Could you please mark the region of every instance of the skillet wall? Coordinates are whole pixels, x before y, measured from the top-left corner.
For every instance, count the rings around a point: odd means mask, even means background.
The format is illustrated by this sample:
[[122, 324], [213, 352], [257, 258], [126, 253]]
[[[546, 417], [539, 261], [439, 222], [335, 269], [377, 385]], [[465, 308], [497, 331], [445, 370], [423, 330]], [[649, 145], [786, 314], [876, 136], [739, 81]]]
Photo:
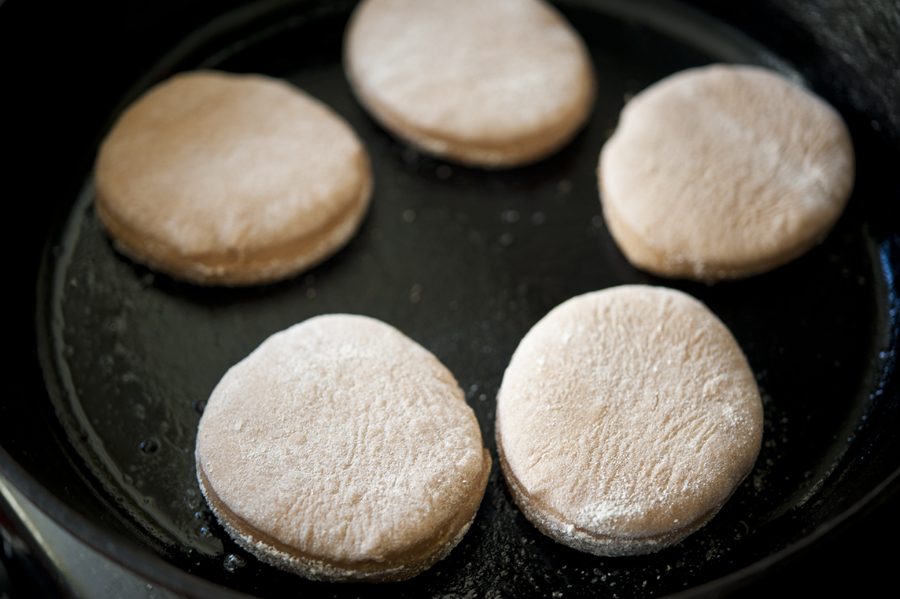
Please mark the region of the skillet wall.
[[[241, 2], [193, 2], [113, 3], [103, 6], [9, 0], [0, 6], [0, 57], [4, 79], [3, 110], [5, 146], [13, 148], [14, 159], [5, 158], [4, 176], [13, 234], [6, 237], [9, 274], [5, 288], [13, 304], [7, 315], [12, 322], [14, 356], [8, 372], [12, 382], [0, 405], [0, 447], [54, 495], [64, 496], [80, 511], [99, 514], [102, 525], [128, 538], [132, 533], [116, 519], [105, 518], [79, 467], [68, 460], [65, 437], [45, 396], [34, 343], [35, 278], [50, 218], [63, 219], [69, 205], [57, 206], [58, 200], [77, 196], [82, 174], [89, 171], [98, 135], [125, 92], [164, 52], [213, 17], [238, 6]], [[900, 162], [900, 33], [900, 13], [895, 2], [793, 2], [778, 0], [771, 2], [723, 3], [705, 0], [693, 4], [743, 30], [794, 64], [816, 91], [829, 98], [851, 122], [851, 128], [869, 137], [857, 145], [868, 150], [857, 158], [864, 179], [893, 197], [871, 208], [882, 213], [870, 221], [883, 224], [884, 230], [873, 235], [881, 239], [897, 226], [900, 195], [895, 173]]]

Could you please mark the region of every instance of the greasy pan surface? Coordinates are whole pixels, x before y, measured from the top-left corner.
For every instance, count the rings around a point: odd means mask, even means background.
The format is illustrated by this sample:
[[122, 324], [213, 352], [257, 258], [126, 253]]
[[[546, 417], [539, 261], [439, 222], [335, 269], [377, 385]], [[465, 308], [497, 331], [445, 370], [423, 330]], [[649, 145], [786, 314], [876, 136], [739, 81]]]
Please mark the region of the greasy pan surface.
[[[753, 279], [710, 286], [658, 279], [633, 269], [615, 248], [600, 214], [595, 173], [598, 154], [626, 98], [673, 71], [717, 61], [758, 63], [817, 87], [800, 66], [708, 16], [665, 3], [578, 2], [561, 5], [591, 49], [599, 80], [597, 106], [586, 130], [558, 155], [526, 168], [491, 173], [465, 169], [420, 155], [395, 140], [371, 121], [352, 97], [340, 66], [341, 35], [352, 2], [272, 2], [230, 13], [207, 26], [195, 25], [165, 47], [168, 55], [149, 70], [135, 66], [104, 113], [106, 119], [84, 134], [49, 195], [30, 199], [25, 219], [35, 236], [15, 274], [29, 302], [20, 314], [23, 346], [37, 348], [16, 358], [17, 395], [0, 407], [0, 467], [34, 501], [91, 544], [150, 578], [192, 595], [221, 595], [215, 584], [252, 595], [368, 596], [385, 589], [397, 596], [605, 596], [634, 597], [729, 588], [836, 523], [890, 483], [900, 464], [896, 372], [898, 235], [896, 174], [886, 175], [898, 152], [890, 124], [857, 113], [836, 85], [816, 88], [843, 111], [853, 134], [859, 166], [856, 189], [846, 213], [826, 242], [790, 265]], [[716, 518], [684, 542], [652, 556], [614, 559], [589, 556], [556, 544], [539, 533], [514, 506], [496, 462], [482, 506], [470, 533], [448, 558], [415, 579], [385, 587], [312, 583], [263, 565], [237, 547], [212, 517], [196, 485], [193, 457], [195, 430], [205, 400], [223, 373], [271, 334], [319, 313], [346, 312], [370, 315], [395, 326], [434, 353], [455, 374], [479, 420], [486, 445], [496, 459], [493, 422], [496, 392], [509, 357], [526, 331], [551, 308], [574, 295], [628, 282], [673, 286], [700, 298], [730, 327], [752, 364], [764, 399], [765, 428], [762, 452], [751, 474]], [[149, 85], [177, 70], [212, 68], [281, 76], [330, 105], [350, 122], [370, 149], [375, 177], [372, 209], [356, 238], [334, 258], [294, 280], [252, 289], [205, 289], [179, 283], [134, 264], [115, 252], [94, 215], [90, 166], [98, 141], [122, 107]]]

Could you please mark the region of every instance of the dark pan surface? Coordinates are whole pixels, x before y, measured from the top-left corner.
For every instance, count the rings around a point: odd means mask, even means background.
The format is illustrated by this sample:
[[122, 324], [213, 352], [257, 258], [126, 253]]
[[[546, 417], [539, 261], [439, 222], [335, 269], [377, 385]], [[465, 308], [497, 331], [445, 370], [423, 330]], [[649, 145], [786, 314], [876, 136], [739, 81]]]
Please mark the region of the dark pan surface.
[[[586, 2], [561, 6], [590, 47], [600, 80], [596, 110], [585, 131], [557, 156], [527, 168], [485, 173], [428, 158], [399, 143], [371, 121], [351, 95], [340, 66], [341, 35], [351, 3], [267, 4], [272, 13], [247, 11], [217, 21], [175, 48], [122, 102], [123, 106], [151, 83], [179, 70], [211, 68], [282, 76], [328, 104], [348, 120], [368, 146], [376, 179], [372, 208], [357, 237], [334, 258], [294, 280], [254, 289], [200, 289], [153, 273], [115, 253], [96, 219], [89, 171], [79, 197], [61, 198], [63, 216], [52, 232], [38, 280], [38, 349], [53, 413], [44, 413], [72, 482], [52, 483], [53, 474], [31, 467], [31, 474], [83, 517], [72, 526], [108, 532], [126, 547], [120, 557], [152, 578], [167, 578], [184, 593], [191, 578], [172, 578], [154, 556], [201, 579], [249, 594], [354, 597], [387, 590], [394, 596], [591, 596], [648, 597], [696, 588], [754, 565], [806, 538], [853, 507], [899, 466], [895, 440], [886, 440], [882, 424], [898, 422], [897, 407], [888, 401], [895, 384], [897, 234], [881, 206], [891, 200], [862, 163], [850, 208], [826, 241], [796, 262], [760, 277], [711, 287], [656, 278], [631, 268], [610, 239], [600, 212], [595, 171], [599, 152], [628, 97], [673, 71], [717, 61], [760, 63], [800, 80], [787, 63], [726, 26], [703, 15], [662, 3]], [[193, 456], [195, 430], [206, 398], [225, 371], [271, 334], [310, 317], [335, 312], [366, 314], [390, 323], [434, 353], [455, 374], [477, 416], [495, 463], [485, 498], [471, 531], [447, 559], [413, 580], [382, 587], [309, 582], [266, 566], [239, 549], [213, 519], [196, 485]], [[681, 544], [651, 556], [611, 559], [582, 554], [546, 539], [517, 511], [496, 464], [493, 420], [496, 394], [506, 364], [523, 334], [550, 309], [574, 295], [628, 282], [672, 286], [700, 298], [732, 329], [757, 375], [765, 406], [765, 441], [755, 469], [716, 518]], [[850, 121], [859, 156], [866, 157], [866, 136]], [[212, 593], [212, 587], [199, 582], [190, 593]]]

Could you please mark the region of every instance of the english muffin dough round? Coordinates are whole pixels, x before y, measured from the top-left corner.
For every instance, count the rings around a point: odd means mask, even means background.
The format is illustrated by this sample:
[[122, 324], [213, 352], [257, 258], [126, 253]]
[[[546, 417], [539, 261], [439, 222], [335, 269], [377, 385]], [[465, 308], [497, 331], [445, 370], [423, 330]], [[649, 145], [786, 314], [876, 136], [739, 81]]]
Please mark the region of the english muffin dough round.
[[599, 167], [601, 202], [609, 230], [626, 257], [637, 267], [662, 276], [711, 282], [759, 274], [794, 260], [825, 238], [844, 210], [853, 187], [855, 166], [851, 137], [840, 115], [823, 100], [774, 72], [754, 66], [716, 65], [679, 72], [654, 84], [632, 98], [622, 111], [618, 127], [601, 152]]
[[590, 116], [595, 94], [595, 78], [591, 59], [581, 37], [556, 10], [541, 0], [364, 0], [353, 13], [345, 35], [344, 62], [348, 79], [361, 104], [390, 132], [428, 153], [471, 166], [491, 168], [511, 167], [533, 162], [550, 155], [569, 142]]
[[212, 71], [180, 73], [148, 90], [121, 115], [101, 145], [95, 166], [96, 210], [119, 251], [138, 262], [182, 280], [205, 285], [253, 285], [290, 277], [326, 259], [348, 242], [358, 228], [369, 204], [372, 182], [368, 156], [358, 137], [343, 119], [326, 106], [286, 82], [259, 75], [236, 75]]
[[697, 300], [676, 290], [644, 286], [621, 286], [572, 298], [551, 311], [529, 331], [517, 348], [503, 378], [496, 412], [496, 438], [503, 472], [514, 499], [528, 519], [554, 540], [594, 555], [617, 556], [650, 553], [679, 542], [706, 523], [717, 512], [752, 469], [760, 448], [763, 424], [760, 395], [746, 359], [725, 325]]
[[317, 316], [270, 337], [246, 358], [229, 370], [212, 393], [199, 424], [196, 448], [197, 473], [202, 491], [216, 516], [237, 543], [265, 562], [315, 580], [397, 581], [416, 575], [447, 555], [467, 531], [481, 502], [492, 462], [482, 442], [480, 428], [453, 376], [433, 355], [389, 325], [367, 317], [347, 315]]

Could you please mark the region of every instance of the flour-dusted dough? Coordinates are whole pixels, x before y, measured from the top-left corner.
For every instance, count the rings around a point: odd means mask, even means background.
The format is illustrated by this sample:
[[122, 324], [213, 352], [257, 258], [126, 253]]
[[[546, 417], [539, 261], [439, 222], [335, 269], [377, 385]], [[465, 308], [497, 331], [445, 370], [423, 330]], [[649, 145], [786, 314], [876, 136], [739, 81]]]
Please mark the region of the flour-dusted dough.
[[576, 297], [551, 310], [522, 340], [505, 372], [498, 397], [496, 431], [500, 460], [510, 491], [525, 515], [544, 533], [562, 543], [590, 553], [613, 556], [650, 553], [678, 542], [705, 524], [717, 512], [751, 470], [760, 448], [763, 424], [760, 395], [746, 359], [728, 329], [703, 304], [681, 292], [659, 287], [623, 286]]
[[512, 167], [540, 160], [566, 145], [588, 119], [594, 103], [595, 79], [592, 62], [581, 37], [556, 10], [542, 0], [364, 0], [355, 10], [345, 35], [344, 58], [346, 74], [359, 100], [382, 125], [397, 136], [431, 154], [468, 165], [489, 168]]
[[773, 72], [753, 66], [715, 65], [679, 72], [647, 88], [625, 105], [616, 131], [600, 153], [599, 176], [603, 211], [611, 233], [627, 258], [638, 267], [662, 276], [712, 282], [762, 273], [793, 260], [824, 239], [843, 212], [853, 187], [855, 166], [851, 137], [840, 115], [820, 98]]
[[268, 563], [317, 580], [398, 580], [414, 576], [448, 554], [468, 530], [485, 491], [491, 460], [482, 442], [479, 425], [454, 377], [433, 355], [389, 325], [363, 316], [329, 315], [312, 318], [275, 335], [227, 372], [211, 395], [200, 421], [196, 448], [198, 478], [204, 494], [222, 524], [242, 547]]
[[344, 245], [357, 230], [370, 202], [372, 180], [366, 149], [348, 124], [329, 108], [288, 83], [260, 75], [235, 75], [211, 71], [180, 73], [150, 89], [123, 113], [100, 146], [95, 172], [97, 212], [119, 250], [135, 260], [174, 277], [204, 285], [252, 285], [290, 277], [326, 259]]

